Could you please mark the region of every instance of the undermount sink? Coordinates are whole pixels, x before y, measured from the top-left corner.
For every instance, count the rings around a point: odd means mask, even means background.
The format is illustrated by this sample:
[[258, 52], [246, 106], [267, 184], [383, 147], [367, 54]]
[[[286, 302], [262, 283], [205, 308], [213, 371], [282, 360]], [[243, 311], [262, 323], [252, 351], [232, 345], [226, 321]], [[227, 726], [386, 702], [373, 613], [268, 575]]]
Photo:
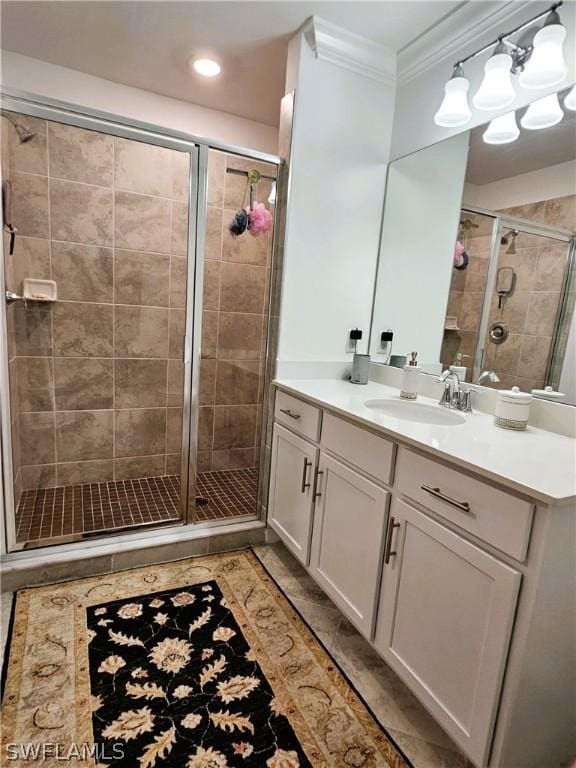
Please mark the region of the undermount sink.
[[394, 399], [372, 399], [365, 402], [366, 407], [393, 417], [409, 421], [441, 426], [455, 426], [465, 423], [465, 417], [456, 411], [438, 406], [408, 400]]

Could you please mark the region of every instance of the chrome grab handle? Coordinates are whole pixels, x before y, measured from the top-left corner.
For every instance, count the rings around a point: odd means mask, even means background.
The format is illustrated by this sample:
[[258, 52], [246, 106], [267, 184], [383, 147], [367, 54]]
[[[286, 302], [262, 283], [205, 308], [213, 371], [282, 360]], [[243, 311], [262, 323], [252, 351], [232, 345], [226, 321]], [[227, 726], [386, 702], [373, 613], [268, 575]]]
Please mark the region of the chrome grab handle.
[[313, 497], [313, 501], [317, 498], [321, 497], [322, 493], [317, 490], [319, 476], [324, 474], [324, 473], [321, 469], [320, 471], [317, 467], [315, 474], [314, 480]]
[[294, 413], [288, 409], [282, 409], [281, 407], [280, 412], [283, 413], [291, 418], [295, 420], [298, 420], [302, 417], [298, 414]]
[[301, 485], [301, 493], [305, 493], [306, 489], [310, 487], [311, 483], [306, 482], [308, 466], [312, 466], [312, 462], [305, 457], [304, 459], [303, 470]]
[[462, 511], [467, 512], [471, 512], [470, 504], [467, 502], [459, 501], [448, 496], [441, 491], [440, 488], [435, 488], [422, 484], [421, 489], [433, 496], [450, 505]]
[[397, 553], [395, 550], [391, 551], [393, 533], [395, 528], [400, 527], [400, 523], [395, 522], [395, 518], [391, 515], [389, 522], [387, 534], [386, 539], [384, 561], [385, 565], [389, 564], [391, 556], [395, 556]]

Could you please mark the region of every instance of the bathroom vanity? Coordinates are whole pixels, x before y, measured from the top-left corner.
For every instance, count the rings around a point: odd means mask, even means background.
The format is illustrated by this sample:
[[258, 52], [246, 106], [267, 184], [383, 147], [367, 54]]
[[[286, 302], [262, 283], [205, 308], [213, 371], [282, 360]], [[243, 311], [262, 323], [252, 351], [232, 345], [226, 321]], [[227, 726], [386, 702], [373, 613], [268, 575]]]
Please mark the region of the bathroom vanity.
[[336, 605], [401, 678], [476, 766], [513, 768], [557, 766], [576, 750], [576, 664], [575, 567], [573, 553], [576, 528], [574, 475], [566, 470], [574, 461], [574, 440], [534, 428], [520, 434], [497, 429], [487, 414], [457, 415], [420, 396], [417, 403], [401, 402], [396, 389], [372, 382], [362, 388], [336, 380], [276, 381], [268, 523]]

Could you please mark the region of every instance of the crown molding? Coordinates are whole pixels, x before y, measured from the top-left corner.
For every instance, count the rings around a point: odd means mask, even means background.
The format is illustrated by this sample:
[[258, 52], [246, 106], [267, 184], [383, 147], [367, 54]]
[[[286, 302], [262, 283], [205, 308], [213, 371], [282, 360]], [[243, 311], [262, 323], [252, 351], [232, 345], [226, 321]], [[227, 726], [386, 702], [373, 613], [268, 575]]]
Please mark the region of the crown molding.
[[[514, 26], [522, 21], [523, 16], [529, 17], [535, 15], [534, 2], [511, 0], [492, 0], [488, 2], [467, 2], [460, 6], [440, 22], [413, 41], [398, 54], [398, 85], [404, 85], [443, 61], [448, 60], [451, 66], [467, 51], [472, 51], [483, 38], [495, 37], [508, 26]], [[539, 3], [544, 11], [549, 3]]]
[[304, 25], [301, 30], [304, 37], [317, 58], [331, 63], [365, 77], [393, 86], [396, 82], [396, 54], [390, 49], [358, 35], [352, 33], [319, 17], [314, 14]]

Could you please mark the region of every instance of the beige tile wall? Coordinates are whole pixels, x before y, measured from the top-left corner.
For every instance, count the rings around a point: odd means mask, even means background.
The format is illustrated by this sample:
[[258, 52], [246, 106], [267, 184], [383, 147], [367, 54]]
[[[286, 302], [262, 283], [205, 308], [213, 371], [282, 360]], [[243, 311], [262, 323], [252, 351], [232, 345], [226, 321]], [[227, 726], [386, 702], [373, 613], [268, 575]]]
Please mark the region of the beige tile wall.
[[[272, 239], [271, 232], [254, 239], [248, 232], [236, 238], [229, 235], [228, 226], [238, 208], [247, 204], [246, 177], [226, 173], [227, 168], [245, 170], [256, 167], [263, 174], [274, 176], [276, 167], [211, 150], [209, 160], [207, 237], [205, 258], [202, 349], [201, 354], [198, 471], [258, 467], [262, 411]], [[256, 199], [267, 204], [272, 183], [264, 180], [258, 184]]]
[[36, 133], [34, 140], [20, 145], [12, 128], [4, 123], [3, 139], [9, 136], [8, 173], [13, 185], [13, 220], [19, 231], [14, 256], [7, 268], [8, 287], [20, 293], [24, 276], [55, 279], [58, 285], [58, 302], [53, 305], [12, 305], [9, 310], [11, 380], [18, 489], [145, 476], [180, 473], [183, 380], [182, 363], [187, 253], [187, 224], [188, 154], [17, 114], [17, 119]]
[[[507, 326], [510, 333], [506, 341], [498, 346], [487, 342], [483, 367], [496, 371], [501, 380], [497, 387], [510, 387], [516, 385], [527, 391], [544, 386], [564, 279], [568, 253], [568, 245], [545, 237], [521, 233], [515, 240], [515, 254], [507, 253], [510, 243], [501, 245], [499, 253], [499, 267], [512, 267], [516, 275], [515, 290], [498, 309], [498, 295], [492, 295], [489, 324], [501, 319]], [[461, 332], [445, 334], [442, 355], [443, 364], [450, 364], [458, 351], [473, 356], [477, 340], [489, 255], [489, 238], [480, 233], [469, 241], [470, 267], [461, 273], [454, 270], [447, 314], [457, 315]], [[500, 212], [567, 230], [576, 233], [576, 195], [505, 209]], [[465, 361], [470, 367], [471, 359]]]

